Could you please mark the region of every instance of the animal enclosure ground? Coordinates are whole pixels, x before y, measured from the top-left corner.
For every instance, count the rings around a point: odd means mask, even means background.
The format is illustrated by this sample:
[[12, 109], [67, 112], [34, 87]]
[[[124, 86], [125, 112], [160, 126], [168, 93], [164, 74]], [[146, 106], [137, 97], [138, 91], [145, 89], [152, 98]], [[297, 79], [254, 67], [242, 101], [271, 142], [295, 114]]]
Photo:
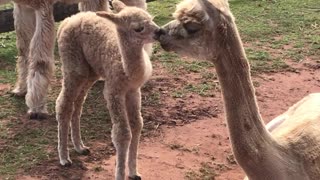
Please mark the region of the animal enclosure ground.
[[[139, 160], [141, 173], [145, 179], [191, 179], [208, 179], [235, 180], [244, 178], [243, 172], [236, 164], [231, 152], [224, 116], [219, 84], [212, 63], [181, 58], [174, 54], [165, 52], [156, 44], [154, 51], [153, 62], [154, 71], [153, 78], [143, 87], [143, 115], [145, 123], [140, 150]], [[92, 89], [87, 99], [81, 120], [81, 130], [85, 144], [91, 148], [91, 154], [87, 156], [79, 156], [71, 149], [71, 157], [75, 163], [69, 168], [60, 168], [57, 153], [57, 125], [54, 112], [55, 99], [60, 91], [61, 81], [60, 65], [57, 54], [55, 79], [53, 80], [48, 102], [50, 115], [49, 119], [42, 121], [27, 120], [25, 113], [27, 109], [23, 98], [12, 97], [9, 92], [13, 87], [15, 80], [15, 61], [16, 57], [15, 32], [0, 34], [0, 179], [109, 179], [113, 178], [115, 161], [114, 157], [115, 151], [112, 145], [110, 136], [111, 124], [102, 94], [102, 82], [98, 82]], [[263, 118], [267, 122], [278, 115], [304, 96], [312, 92], [320, 92], [320, 21], [317, 10], [318, 0], [301, 1], [297, 0], [277, 1], [230, 0], [231, 9], [234, 14], [252, 68], [254, 84], [259, 105]], [[149, 11], [154, 15], [157, 23], [164, 24], [170, 20], [176, 4], [180, 0], [159, 0], [148, 4]]]

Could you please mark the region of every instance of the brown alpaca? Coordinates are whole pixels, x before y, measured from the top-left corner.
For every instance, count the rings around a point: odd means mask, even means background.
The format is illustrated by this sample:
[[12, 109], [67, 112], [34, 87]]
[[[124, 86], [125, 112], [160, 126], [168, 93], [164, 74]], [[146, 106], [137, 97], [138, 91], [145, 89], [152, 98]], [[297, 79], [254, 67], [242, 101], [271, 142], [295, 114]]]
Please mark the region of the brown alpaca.
[[320, 93], [312, 94], [304, 98], [293, 106], [286, 112], [271, 122], [266, 127], [263, 122], [257, 104], [255, 94], [250, 75], [250, 69], [244, 49], [232, 14], [226, 0], [185, 0], [178, 5], [174, 16], [175, 19], [163, 27], [162, 33], [158, 38], [162, 46], [165, 50], [177, 52], [179, 54], [195, 58], [205, 59], [214, 63], [222, 89], [222, 93], [224, 98], [226, 116], [233, 152], [238, 163], [243, 169], [250, 180], [316, 180], [320, 179]]
[[[107, 10], [107, 0], [29, 0], [13, 0], [14, 4], [14, 10], [15, 26], [17, 37], [16, 43], [18, 51], [18, 58], [17, 65], [18, 75], [16, 84], [13, 93], [18, 96], [22, 96], [26, 95], [26, 103], [29, 108], [28, 112], [31, 119], [41, 119], [45, 118], [47, 114], [46, 103], [46, 99], [51, 78], [53, 73], [54, 65], [54, 57], [53, 52], [55, 35], [53, 13], [53, 4], [58, 1], [69, 3], [75, 3], [80, 2], [80, 9], [84, 11], [93, 10], [91, 11], [102, 10]], [[6, 3], [8, 1], [0, 1], [0, 4]]]
[[112, 121], [113, 125], [112, 132], [112, 140], [117, 152], [116, 177], [117, 180], [124, 180], [126, 163], [128, 157], [129, 177], [133, 179], [141, 179], [137, 169], [137, 153], [140, 135], [143, 124], [143, 120], [141, 114], [141, 96], [140, 87], [151, 77], [152, 67], [147, 53], [144, 49], [145, 44], [153, 42], [155, 34], [160, 28], [152, 21], [151, 16], [145, 11], [140, 8], [125, 6], [121, 1], [114, 1], [113, 5], [118, 14], [103, 12], [94, 13], [90, 12], [78, 14], [66, 19], [60, 26], [58, 32], [58, 45], [62, 63], [63, 80], [62, 89], [56, 103], [56, 115], [58, 123], [58, 134], [59, 142], [58, 147], [60, 163], [65, 166], [69, 166], [71, 162], [68, 151], [68, 136], [70, 121], [71, 123], [71, 135], [75, 150], [81, 154], [86, 154], [90, 152], [84, 145], [81, 139], [80, 130], [80, 119], [83, 103], [89, 89], [100, 76], [105, 80], [105, 86], [103, 92]]

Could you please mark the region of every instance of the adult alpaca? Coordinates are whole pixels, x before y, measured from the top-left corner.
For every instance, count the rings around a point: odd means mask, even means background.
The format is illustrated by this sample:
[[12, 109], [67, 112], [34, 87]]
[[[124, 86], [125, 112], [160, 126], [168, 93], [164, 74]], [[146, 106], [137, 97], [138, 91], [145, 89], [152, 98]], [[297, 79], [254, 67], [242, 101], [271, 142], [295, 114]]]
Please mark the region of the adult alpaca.
[[[250, 180], [313, 180], [320, 179], [320, 93], [312, 94], [304, 98], [293, 106], [286, 112], [274, 120], [266, 127], [263, 122], [257, 105], [254, 88], [251, 80], [249, 64], [232, 14], [226, 0], [185, 0], [178, 5], [174, 15], [175, 19], [163, 27], [164, 30], [159, 35], [158, 39], [165, 50], [174, 51], [180, 54], [195, 58], [205, 59], [214, 63], [221, 86], [225, 105], [226, 116], [233, 152], [238, 163], [242, 168]], [[271, 133], [267, 130], [269, 126]]]
[[[13, 0], [14, 4], [14, 10], [15, 26], [17, 37], [16, 45], [18, 50], [18, 56], [17, 65], [18, 75], [16, 84], [12, 93], [18, 96], [22, 96], [26, 95], [26, 103], [29, 109], [28, 114], [31, 119], [41, 119], [45, 118], [47, 114], [46, 101], [48, 90], [54, 67], [54, 57], [53, 53], [55, 34], [53, 14], [53, 4], [58, 1], [66, 3], [80, 3], [80, 10], [87, 11], [107, 10], [107, 0]], [[8, 0], [0, 0], [0, 4], [8, 3]]]
[[145, 45], [154, 41], [154, 37], [159, 28], [152, 20], [152, 17], [145, 11], [140, 8], [125, 6], [121, 1], [113, 1], [114, 9], [120, 13], [114, 14], [105, 12], [91, 13], [93, 12], [80, 13], [64, 20], [61, 24], [58, 31], [58, 42], [59, 52], [61, 59], [63, 76], [62, 89], [56, 101], [56, 115], [58, 123], [58, 148], [60, 164], [64, 166], [71, 165], [68, 149], [68, 139], [69, 127], [71, 123], [71, 135], [75, 150], [81, 154], [89, 154], [89, 149], [82, 143], [80, 132], [80, 118], [83, 104], [89, 89], [94, 84], [97, 79], [102, 78], [105, 80], [105, 86], [103, 92], [113, 125], [112, 130], [112, 140], [117, 152], [116, 175], [116, 180], [124, 180], [126, 163], [128, 155], [129, 178], [138, 180], [141, 179], [137, 169], [137, 153], [140, 136], [143, 124], [143, 120], [141, 114], [141, 96], [140, 87], [150, 78], [152, 71], [152, 67]]

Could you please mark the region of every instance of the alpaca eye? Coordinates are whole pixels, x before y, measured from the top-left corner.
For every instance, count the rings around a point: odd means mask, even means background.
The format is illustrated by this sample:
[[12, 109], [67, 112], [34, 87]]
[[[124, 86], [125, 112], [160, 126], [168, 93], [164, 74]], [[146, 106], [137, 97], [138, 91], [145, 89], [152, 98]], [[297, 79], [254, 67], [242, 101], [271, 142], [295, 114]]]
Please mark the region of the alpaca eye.
[[139, 33], [143, 31], [144, 29], [144, 27], [142, 26], [133, 30], [138, 33]]
[[193, 34], [197, 32], [201, 29], [201, 25], [197, 23], [192, 22], [188, 22], [190, 23], [183, 24], [183, 26], [188, 33], [189, 34]]

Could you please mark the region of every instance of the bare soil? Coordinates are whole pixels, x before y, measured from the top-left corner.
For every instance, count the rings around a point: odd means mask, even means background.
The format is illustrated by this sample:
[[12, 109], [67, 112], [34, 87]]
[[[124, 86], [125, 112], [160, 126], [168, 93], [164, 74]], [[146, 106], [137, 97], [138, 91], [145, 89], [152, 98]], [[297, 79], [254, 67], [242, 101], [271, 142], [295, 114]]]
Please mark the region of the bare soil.
[[[244, 173], [234, 160], [231, 149], [226, 125], [222, 99], [219, 89], [213, 90], [214, 94], [206, 98], [194, 93], [187, 93], [181, 98], [173, 98], [171, 92], [189, 82], [196, 82], [199, 78], [197, 74], [188, 73], [175, 76], [169, 74], [159, 63], [154, 62], [154, 78], [144, 87], [143, 111], [145, 122], [145, 130], [140, 144], [139, 161], [139, 169], [143, 179], [152, 180], [176, 180], [185, 179], [190, 172], [201, 173], [200, 169], [206, 163], [216, 175], [209, 179], [228, 180], [234, 180], [243, 179]], [[289, 64], [296, 70], [292, 72], [282, 72], [253, 75], [253, 81], [256, 88], [256, 94], [262, 116], [267, 123], [303, 97], [310, 93], [320, 92], [320, 75], [319, 64], [307, 62], [298, 64]], [[90, 147], [92, 153], [88, 156], [78, 156], [72, 151], [71, 157], [74, 163], [71, 168], [63, 168], [59, 166], [57, 156], [46, 161], [27, 171], [23, 170], [18, 174], [17, 179], [114, 179], [115, 152], [110, 141], [105, 142], [86, 142]], [[152, 92], [160, 92], [159, 103], [146, 100]], [[48, 151], [55, 151], [54, 148]]]

